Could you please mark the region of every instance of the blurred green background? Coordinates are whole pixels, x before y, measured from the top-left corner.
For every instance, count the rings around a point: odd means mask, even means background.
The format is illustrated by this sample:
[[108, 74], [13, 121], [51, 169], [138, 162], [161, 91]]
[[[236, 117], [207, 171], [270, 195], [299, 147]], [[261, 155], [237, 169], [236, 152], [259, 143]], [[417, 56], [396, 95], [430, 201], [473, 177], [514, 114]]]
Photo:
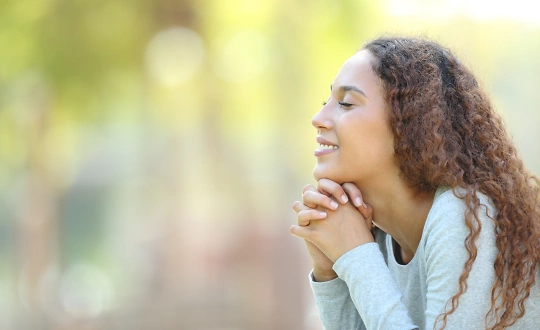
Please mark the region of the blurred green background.
[[316, 131], [309, 122], [329, 94], [329, 86], [342, 63], [366, 41], [385, 33], [428, 36], [450, 47], [473, 69], [501, 113], [529, 169], [540, 175], [540, 92], [540, 18], [534, 1], [438, 1], [208, 0], [77, 0], [3, 0], [0, 4], [0, 329], [265, 329], [321, 329], [308, 281], [310, 262], [302, 240], [289, 235], [289, 226], [297, 221], [290, 205], [300, 197], [302, 186], [312, 182]]

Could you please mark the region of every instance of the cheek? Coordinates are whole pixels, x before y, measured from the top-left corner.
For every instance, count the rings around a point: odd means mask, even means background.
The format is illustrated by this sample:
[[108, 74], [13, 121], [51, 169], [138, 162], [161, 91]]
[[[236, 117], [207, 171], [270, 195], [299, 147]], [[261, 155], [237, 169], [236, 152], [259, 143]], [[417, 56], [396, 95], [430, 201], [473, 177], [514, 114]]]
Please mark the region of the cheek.
[[357, 164], [361, 163], [367, 165], [371, 164], [376, 165], [387, 162], [391, 158], [393, 158], [394, 150], [393, 146], [394, 142], [393, 135], [389, 127], [383, 121], [364, 121], [355, 123], [352, 120], [346, 128], [349, 133], [343, 142], [344, 148], [341, 157], [344, 163], [353, 163]]
[[385, 126], [380, 126], [374, 130], [366, 142], [367, 144], [371, 146], [371, 151], [384, 158], [388, 157], [394, 153], [393, 144], [394, 144], [393, 140], [393, 136], [391, 132]]

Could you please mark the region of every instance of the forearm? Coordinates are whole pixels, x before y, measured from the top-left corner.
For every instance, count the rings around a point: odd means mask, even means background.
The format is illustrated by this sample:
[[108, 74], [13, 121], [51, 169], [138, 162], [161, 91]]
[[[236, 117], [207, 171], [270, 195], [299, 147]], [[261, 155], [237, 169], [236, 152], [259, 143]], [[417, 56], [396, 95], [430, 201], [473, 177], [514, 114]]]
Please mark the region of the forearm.
[[336, 277], [330, 280], [322, 282], [314, 281], [313, 272], [310, 275], [310, 282], [315, 298], [319, 313], [320, 320], [323, 325], [325, 330], [364, 330], [366, 329], [350, 296], [348, 288], [344, 281]]
[[341, 279], [345, 281], [350, 290], [350, 295], [363, 321], [368, 329], [408, 329], [418, 329], [411, 319], [405, 306], [401, 301], [401, 294], [390, 273], [378, 246], [373, 243], [368, 243], [350, 251], [339, 259], [334, 263], [334, 269]]

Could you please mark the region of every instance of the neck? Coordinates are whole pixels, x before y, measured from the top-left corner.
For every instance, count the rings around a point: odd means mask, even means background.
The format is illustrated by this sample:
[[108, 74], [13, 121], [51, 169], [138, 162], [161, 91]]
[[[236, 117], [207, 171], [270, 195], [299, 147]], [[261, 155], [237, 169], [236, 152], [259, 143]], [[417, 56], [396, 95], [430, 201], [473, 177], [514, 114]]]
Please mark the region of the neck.
[[373, 222], [381, 229], [388, 234], [399, 244], [403, 261], [407, 263], [412, 259], [418, 247], [427, 216], [432, 205], [435, 191], [429, 192], [419, 192], [406, 185], [401, 178], [395, 176], [395, 179], [381, 178], [368, 182], [355, 182], [362, 193], [363, 198], [365, 202], [373, 207]]

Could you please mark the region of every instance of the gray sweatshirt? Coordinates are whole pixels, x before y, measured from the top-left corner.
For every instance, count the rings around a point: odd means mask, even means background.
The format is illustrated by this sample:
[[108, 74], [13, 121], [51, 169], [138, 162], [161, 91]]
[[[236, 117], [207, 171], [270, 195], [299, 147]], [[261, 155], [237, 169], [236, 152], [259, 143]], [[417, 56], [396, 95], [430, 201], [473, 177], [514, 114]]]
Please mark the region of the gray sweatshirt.
[[[362, 245], [346, 253], [335, 262], [333, 268], [339, 278], [325, 282], [314, 282], [312, 271], [310, 275], [310, 282], [319, 311], [320, 318], [326, 330], [379, 329], [433, 329], [437, 316], [442, 313], [448, 300], [457, 292], [459, 279], [468, 256], [464, 243], [469, 231], [464, 222], [465, 202], [454, 195], [450, 188], [441, 187], [437, 191], [426, 221], [418, 248], [412, 260], [406, 265], [399, 264], [394, 255], [392, 238], [380, 230], [376, 231], [375, 242]], [[448, 316], [446, 330], [485, 329], [485, 317], [491, 306], [491, 291], [495, 276], [493, 266], [498, 251], [495, 242], [494, 222], [486, 214], [494, 217], [496, 210], [485, 195], [478, 194], [480, 201], [487, 208], [481, 207], [478, 213], [482, 227], [477, 243], [478, 253], [467, 281], [467, 291], [460, 297], [458, 309]], [[537, 275], [536, 283], [525, 305], [525, 315], [510, 329], [540, 329], [540, 275]]]

